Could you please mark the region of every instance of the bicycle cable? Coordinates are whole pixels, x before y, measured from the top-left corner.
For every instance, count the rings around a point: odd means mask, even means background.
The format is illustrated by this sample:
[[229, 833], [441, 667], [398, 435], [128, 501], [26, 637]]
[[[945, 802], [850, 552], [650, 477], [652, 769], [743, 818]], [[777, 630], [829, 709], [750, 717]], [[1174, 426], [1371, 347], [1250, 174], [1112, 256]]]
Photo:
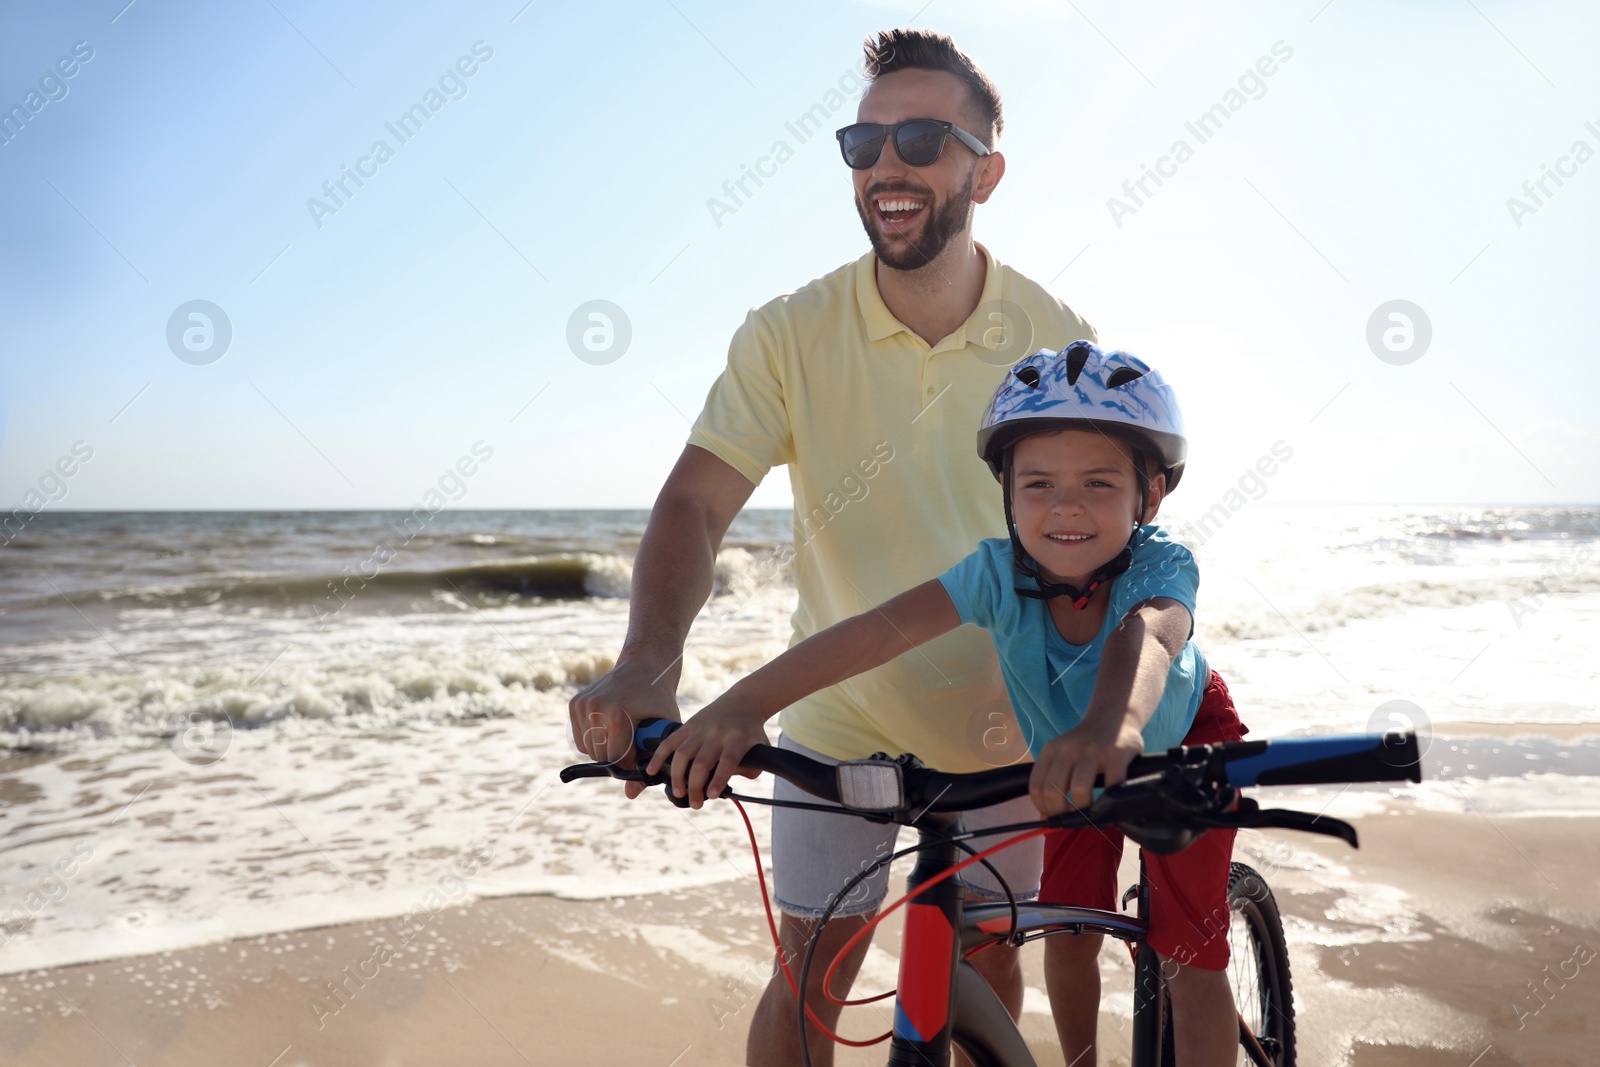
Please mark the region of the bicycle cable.
[[[949, 835], [915, 845], [875, 861], [847, 883], [830, 902], [818, 926], [825, 925], [836, 904], [858, 884], [885, 864], [940, 843], [951, 843], [973, 856], [977, 853], [961, 838], [985, 836], [1016, 830], [1032, 829], [1045, 825], [1045, 821], [1039, 820]], [[812, 803], [750, 796], [729, 791], [719, 795], [736, 803], [741, 801], [769, 806], [863, 817], [862, 813], [837, 805]], [[986, 858], [982, 862], [1004, 893], [1011, 910], [1012, 926], [1007, 938], [1014, 934], [1020, 921], [1016, 897], [1008, 882]], [[888, 993], [861, 1001], [838, 1001], [829, 996], [830, 1001], [848, 1006], [883, 999]]]
[[828, 994], [838, 965], [849, 952], [881, 922], [900, 908], [931, 888], [990, 855], [1047, 832], [1047, 828], [1042, 828], [1010, 838], [940, 872], [917, 886], [881, 911], [850, 938], [836, 955], [824, 977], [823, 986], [824, 994]]
[[[931, 848], [953, 845], [968, 853], [970, 857], [928, 879], [868, 920], [835, 955], [823, 979], [822, 990], [828, 1002], [844, 1007], [870, 1004], [897, 994], [899, 987], [871, 997], [853, 1000], [836, 998], [831, 988], [841, 961], [886, 918], [930, 888], [979, 862], [992, 874], [1005, 893], [1011, 912], [1011, 928], [1003, 937], [987, 940], [962, 955], [963, 960], [1002, 941], [1011, 942], [1021, 923], [1014, 891], [986, 857], [1054, 829], [1095, 825], [1088, 811], [1074, 810], [1043, 819], [959, 832], [923, 841], [873, 861], [850, 879], [830, 900], [807, 941], [798, 981], [791, 970], [773, 914], [754, 828], [742, 802], [863, 817], [863, 813], [839, 806], [750, 796], [728, 791], [721, 796], [733, 801], [744, 822], [754, 858], [763, 904], [778, 962], [799, 1008], [797, 1022], [804, 1067], [812, 1067], [806, 1018], [833, 1042], [851, 1047], [869, 1047], [893, 1037], [893, 1029], [867, 1041], [845, 1038], [824, 1025], [801, 991], [807, 987], [814, 952], [824, 928], [846, 896], [880, 868], [899, 859]], [[965, 841], [979, 837], [990, 837], [1013, 832], [1017, 834], [978, 853]]]
[[[942, 872], [899, 899], [866, 923], [836, 955], [823, 979], [823, 993], [831, 1002], [846, 1006], [872, 1002], [896, 993], [898, 989], [859, 1001], [840, 1001], [832, 995], [831, 988], [837, 966], [855, 945], [898, 908], [926, 890], [980, 861], [993, 870], [987, 862], [987, 856], [1045, 832], [1047, 828], [1039, 827], [1031, 833], [1018, 835], [978, 854], [955, 837], [987, 836], [991, 831], [973, 831], [920, 842], [885, 857], [881, 857], [855, 876], [836, 893], [809, 940], [801, 968], [800, 989], [808, 983], [813, 956], [821, 931], [837, 906], [854, 887], [880, 867], [908, 855], [952, 843], [972, 853], [972, 857]], [[812, 1067], [808, 1038], [802, 1021], [800, 1025], [801, 1050], [805, 1067]], [[1018, 922], [1014, 894], [1002, 879], [1013, 907], [1013, 933]], [[892, 1037], [892, 1030], [863, 1044], [875, 1044]], [[815, 1022], [817, 1018], [808, 1005], [804, 1013]], [[827, 1036], [834, 1036], [819, 1026]]]
[[[834, 894], [809, 939], [798, 982], [790, 969], [786, 953], [777, 930], [753, 825], [741, 801], [749, 801], [777, 807], [790, 807], [861, 816], [841, 807], [749, 797], [729, 792], [722, 795], [733, 802], [745, 825], [754, 859], [766, 917], [779, 965], [804, 1014], [829, 1040], [852, 1047], [869, 1047], [892, 1037], [892, 1030], [872, 1039], [858, 1041], [841, 1036], [822, 1023], [801, 992], [808, 978], [813, 950], [833, 911], [855, 887], [887, 863], [931, 848], [953, 843], [972, 857], [938, 878], [925, 883], [917, 892], [975, 863], [982, 863], [1005, 893], [1011, 913], [1011, 928], [1003, 941], [1014, 935], [1020, 923], [1018, 904], [1013, 888], [986, 857], [1043, 831], [1041, 822], [1014, 825], [1034, 829], [1035, 833], [1020, 836], [979, 853], [961, 839], [995, 834], [1007, 827], [967, 831], [919, 842], [872, 862]], [[897, 994], [898, 988], [865, 999], [839, 1000], [828, 987], [833, 977], [832, 967], [824, 981], [824, 993], [830, 1002], [844, 1006], [865, 1005]], [[857, 937], [874, 928], [880, 920], [911, 898], [910, 893], [867, 924]], [[808, 1037], [802, 1020], [800, 1027], [802, 1054], [806, 1067], [811, 1067]], [[986, 942], [968, 956], [996, 942]]]
[[[877, 869], [898, 859], [927, 849], [953, 843], [973, 857], [947, 870], [899, 899], [864, 926], [838, 954], [824, 979], [823, 992], [830, 1001], [845, 1006], [868, 1003], [885, 998], [896, 990], [859, 1001], [841, 1001], [832, 996], [831, 985], [836, 965], [855, 943], [891, 913], [920, 893], [975, 862], [982, 862], [1005, 888], [1012, 913], [1012, 927], [1003, 940], [1009, 941], [1020, 925], [1016, 898], [1010, 887], [987, 860], [987, 856], [1050, 830], [1086, 825], [1087, 812], [1074, 811], [1044, 819], [972, 830], [923, 841], [876, 860], [856, 875], [837, 892], [820, 918], [808, 944], [801, 968], [800, 985], [807, 983], [814, 951], [822, 930], [843, 898]], [[1027, 831], [979, 853], [964, 843], [964, 839], [1008, 833], [1013, 831]], [[802, 1056], [805, 1067], [812, 1067], [808, 1036], [802, 1021], [799, 1025]], [[862, 1045], [875, 1044], [892, 1037], [892, 1030], [871, 1041]], [[815, 1013], [802, 1001], [806, 1017], [817, 1023]], [[966, 958], [997, 941], [978, 945]], [[839, 1040], [818, 1022], [818, 1027], [827, 1037]], [[798, 989], [790, 975], [791, 990]], [[782, 960], [782, 947], [778, 946], [779, 955]]]
[[[729, 795], [745, 823], [755, 862], [757, 875], [770, 932], [775, 948], [779, 965], [804, 1013], [819, 1030], [836, 1043], [854, 1047], [869, 1047], [886, 1039], [889, 1035], [865, 1041], [859, 1041], [842, 1037], [827, 1027], [807, 1004], [789, 967], [787, 953], [783, 947], [772, 912], [770, 897], [767, 890], [759, 847], [756, 841], [753, 826], [739, 798]], [[805, 1028], [802, 1021], [801, 1028], [802, 1050], [807, 1067], [811, 1066], [805, 1038]], [[801, 978], [803, 982], [807, 974], [803, 967]]]
[[838, 805], [776, 799], [725, 791], [713, 799], [726, 799], [772, 807], [778, 807], [863, 817], [862, 813]]

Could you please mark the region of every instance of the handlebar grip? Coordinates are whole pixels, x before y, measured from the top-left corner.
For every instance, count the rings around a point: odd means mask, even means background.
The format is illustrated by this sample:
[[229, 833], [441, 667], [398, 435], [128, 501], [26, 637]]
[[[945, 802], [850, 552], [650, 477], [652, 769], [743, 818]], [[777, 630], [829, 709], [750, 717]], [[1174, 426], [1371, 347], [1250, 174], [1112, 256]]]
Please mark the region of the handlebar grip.
[[1354, 782], [1421, 781], [1420, 752], [1415, 732], [1306, 738], [1282, 738], [1253, 743], [1263, 746], [1249, 755], [1226, 762], [1227, 782], [1233, 786], [1344, 784]]
[[652, 718], [641, 720], [635, 724], [634, 745], [643, 757], [648, 758], [665, 738], [683, 726], [682, 722], [666, 719]]
[[[836, 773], [830, 765], [822, 764], [796, 753], [758, 744], [752, 747], [741, 761], [741, 766], [782, 777], [815, 796], [838, 803], [840, 799]], [[684, 725], [680, 722], [662, 719], [645, 719], [635, 725], [635, 745], [641, 755], [641, 764], [651, 756], [662, 740]]]

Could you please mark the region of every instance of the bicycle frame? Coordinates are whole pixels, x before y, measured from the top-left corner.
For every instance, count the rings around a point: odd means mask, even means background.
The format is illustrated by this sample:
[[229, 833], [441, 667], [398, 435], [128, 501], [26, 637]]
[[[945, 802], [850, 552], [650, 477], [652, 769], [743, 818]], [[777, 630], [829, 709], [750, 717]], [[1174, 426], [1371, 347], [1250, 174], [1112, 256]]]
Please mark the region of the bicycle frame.
[[[977, 1067], [1038, 1067], [1009, 1012], [966, 956], [991, 944], [1020, 944], [1054, 935], [1091, 933], [1110, 936], [1130, 945], [1134, 964], [1131, 1067], [1154, 1067], [1172, 1058], [1162, 1044], [1171, 1038], [1164, 976], [1158, 955], [1145, 940], [1149, 929], [1148, 886], [1141, 854], [1135, 916], [1089, 908], [1037, 902], [972, 904], [954, 878], [946, 878], [907, 903], [889, 1061], [890, 1067], [945, 1067], [954, 1042]], [[962, 850], [947, 837], [957, 829], [958, 816], [936, 814], [918, 819], [921, 850], [906, 887], [910, 893], [961, 862]], [[1241, 1016], [1239, 1041], [1252, 1062], [1266, 1065], [1265, 1054]]]
[[[1136, 945], [1133, 1067], [1155, 1067], [1160, 1054], [1162, 985], [1157, 954], [1144, 943], [1148, 922], [1142, 865], [1136, 917], [1095, 909], [1030, 902], [1018, 905], [1015, 928], [1011, 903], [969, 905], [957, 880], [948, 877], [907, 904], [889, 1063], [892, 1067], [941, 1067], [949, 1063], [952, 1042], [957, 1043], [977, 1067], [1036, 1067], [1036, 1062], [1005, 1006], [965, 955], [989, 944], [1022, 942], [1057, 933], [1101, 933]], [[926, 845], [908, 879], [908, 892], [960, 863], [962, 852], [954, 842], [940, 840], [956, 830], [958, 816], [930, 813], [918, 821], [922, 844]]]

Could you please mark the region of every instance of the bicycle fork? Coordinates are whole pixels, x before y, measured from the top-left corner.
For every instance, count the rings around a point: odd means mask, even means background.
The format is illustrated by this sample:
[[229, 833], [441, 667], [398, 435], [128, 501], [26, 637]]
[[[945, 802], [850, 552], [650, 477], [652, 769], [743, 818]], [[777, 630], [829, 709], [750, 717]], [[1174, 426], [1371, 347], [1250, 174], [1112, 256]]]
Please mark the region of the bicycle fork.
[[[1158, 954], [1145, 939], [1140, 939], [1134, 952], [1134, 995], [1131, 1063], [1137, 1067], [1157, 1067], [1163, 1060], [1163, 1044], [1168, 1032], [1163, 1014], [1169, 1009], [1164, 988], [1165, 979]], [[1140, 855], [1140, 875], [1136, 893], [1138, 918], [1149, 923], [1149, 888], [1142, 849]]]

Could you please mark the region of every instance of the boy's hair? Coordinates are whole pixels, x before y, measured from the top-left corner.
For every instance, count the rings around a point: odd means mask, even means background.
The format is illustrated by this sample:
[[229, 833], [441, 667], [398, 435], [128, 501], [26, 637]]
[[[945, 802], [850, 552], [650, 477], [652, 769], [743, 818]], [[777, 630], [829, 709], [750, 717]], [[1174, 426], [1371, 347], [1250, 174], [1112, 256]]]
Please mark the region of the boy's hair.
[[970, 131], [992, 149], [1003, 129], [1002, 107], [997, 89], [985, 73], [963, 52], [957, 47], [949, 35], [926, 29], [898, 28], [880, 32], [864, 41], [866, 79], [869, 83], [883, 75], [906, 69], [922, 69], [944, 71], [959, 77], [967, 87], [976, 116], [983, 127]]

